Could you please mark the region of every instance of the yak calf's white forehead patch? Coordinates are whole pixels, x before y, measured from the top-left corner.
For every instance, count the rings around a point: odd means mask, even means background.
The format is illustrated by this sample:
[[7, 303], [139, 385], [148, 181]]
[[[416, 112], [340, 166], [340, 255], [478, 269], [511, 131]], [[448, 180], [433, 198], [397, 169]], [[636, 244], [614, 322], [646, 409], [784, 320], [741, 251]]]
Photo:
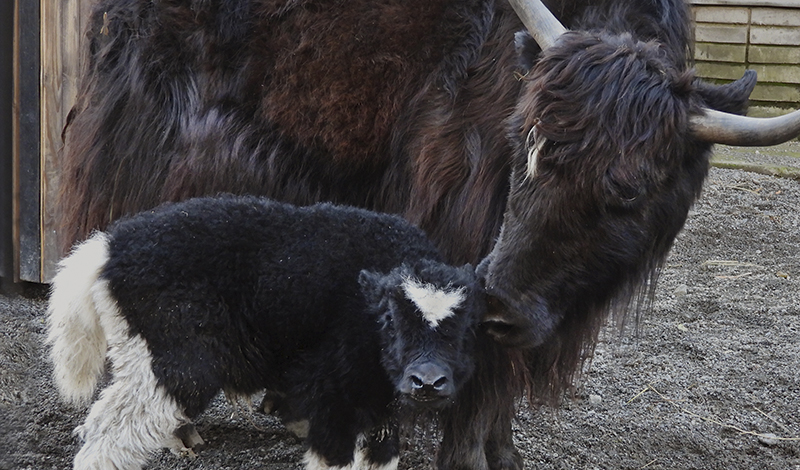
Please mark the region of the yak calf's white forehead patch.
[[408, 277], [403, 281], [403, 288], [407, 298], [415, 304], [422, 314], [424, 319], [430, 324], [431, 328], [436, 328], [441, 321], [453, 315], [455, 309], [459, 307], [464, 301], [465, 297], [466, 288], [462, 287], [458, 289], [454, 289], [440, 288], [431, 284], [423, 283], [416, 279]]

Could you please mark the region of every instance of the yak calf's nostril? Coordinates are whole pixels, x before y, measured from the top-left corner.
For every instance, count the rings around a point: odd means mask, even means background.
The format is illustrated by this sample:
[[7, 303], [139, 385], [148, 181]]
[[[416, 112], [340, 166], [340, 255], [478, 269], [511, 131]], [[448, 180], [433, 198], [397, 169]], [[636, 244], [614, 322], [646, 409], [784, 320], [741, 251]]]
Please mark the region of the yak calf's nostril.
[[441, 391], [446, 387], [448, 383], [448, 379], [447, 378], [443, 376], [438, 379], [438, 380], [434, 381], [433, 386], [437, 391]]
[[415, 375], [410, 377], [411, 384], [414, 389], [420, 389], [424, 387], [425, 385], [424, 381], [420, 378]]
[[453, 391], [451, 372], [449, 368], [432, 361], [427, 361], [414, 364], [407, 368], [405, 374], [404, 383], [405, 393], [411, 393], [417, 398], [428, 398], [449, 396]]
[[447, 387], [448, 383], [448, 379], [446, 376], [424, 377], [424, 378], [417, 375], [411, 375], [409, 378], [412, 388], [417, 390], [425, 388], [432, 388], [438, 391], [441, 391]]

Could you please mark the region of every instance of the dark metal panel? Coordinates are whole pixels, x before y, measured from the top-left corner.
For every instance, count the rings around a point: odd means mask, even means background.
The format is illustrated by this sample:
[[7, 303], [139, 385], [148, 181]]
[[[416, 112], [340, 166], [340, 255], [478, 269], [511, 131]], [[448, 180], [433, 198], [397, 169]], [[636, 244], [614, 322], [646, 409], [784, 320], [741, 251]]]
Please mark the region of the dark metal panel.
[[17, 151], [16, 160], [18, 180], [18, 195], [17, 202], [19, 249], [19, 276], [21, 280], [39, 282], [41, 278], [41, 195], [40, 140], [41, 136], [40, 117], [40, 1], [19, 1], [17, 5], [18, 11], [18, 24], [16, 30], [18, 37], [18, 73], [16, 86], [17, 94]]

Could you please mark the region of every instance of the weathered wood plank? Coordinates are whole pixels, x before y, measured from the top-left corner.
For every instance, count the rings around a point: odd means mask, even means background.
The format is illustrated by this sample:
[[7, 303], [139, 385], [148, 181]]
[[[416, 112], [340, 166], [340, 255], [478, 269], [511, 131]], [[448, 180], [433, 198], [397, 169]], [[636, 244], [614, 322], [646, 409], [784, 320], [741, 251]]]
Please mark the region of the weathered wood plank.
[[747, 59], [747, 46], [743, 44], [728, 44], [706, 43], [696, 43], [694, 56], [696, 60], [704, 61], [727, 62], [733, 62], [744, 63]]
[[800, 0], [689, 0], [694, 14], [697, 41], [694, 52], [698, 76], [712, 80], [734, 80], [740, 77], [745, 67], [755, 69], [759, 75], [759, 83], [750, 98], [761, 105], [782, 107], [789, 106], [800, 107]]
[[750, 44], [781, 45], [800, 45], [800, 28], [791, 27], [763, 26], [751, 26], [750, 31]]
[[748, 37], [748, 27], [745, 25], [721, 25], [700, 23], [696, 25], [695, 33], [695, 37], [698, 42], [730, 43], [741, 44], [746, 44]]
[[758, 6], [769, 7], [783, 7], [794, 8], [798, 7], [798, 0], [689, 0], [690, 5], [707, 5], [730, 6], [743, 6], [750, 7], [757, 3]]
[[796, 84], [800, 84], [800, 67], [787, 65], [756, 64], [758, 65], [751, 65], [750, 68], [756, 70], [758, 74], [759, 82]]
[[750, 8], [715, 7], [711, 6], [702, 6], [694, 8], [695, 18], [695, 22], [700, 23], [748, 24], [750, 16]]
[[795, 9], [785, 8], [752, 8], [751, 24], [755, 25], [778, 26], [800, 26], [800, 1], [798, 1]]
[[780, 46], [754, 45], [749, 47], [748, 58], [750, 63], [771, 64], [800, 64], [800, 47], [790, 46]]
[[781, 85], [763, 84], [759, 83], [755, 88], [750, 96], [751, 100], [779, 103], [795, 103], [800, 107], [800, 85]]
[[49, 281], [55, 273], [56, 265], [60, 255], [57, 233], [55, 207], [59, 176], [58, 154], [63, 144], [61, 137], [66, 118], [75, 101], [77, 93], [84, 25], [88, 18], [89, 1], [61, 0], [41, 0], [42, 20], [41, 38], [42, 46], [42, 73], [41, 106], [43, 119], [41, 136], [42, 186], [42, 281]]

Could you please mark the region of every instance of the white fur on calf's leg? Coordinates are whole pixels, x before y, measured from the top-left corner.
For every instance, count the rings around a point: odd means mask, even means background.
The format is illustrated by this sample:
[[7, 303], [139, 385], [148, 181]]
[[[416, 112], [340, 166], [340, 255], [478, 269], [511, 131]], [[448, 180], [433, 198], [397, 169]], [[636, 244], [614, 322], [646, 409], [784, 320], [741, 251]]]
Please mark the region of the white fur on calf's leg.
[[188, 421], [173, 399], [157, 384], [151, 369], [151, 360], [143, 339], [136, 337], [128, 340], [127, 345], [112, 345], [112, 360], [117, 359], [114, 364], [115, 372], [114, 382], [101, 393], [101, 398], [93, 405], [85, 423], [75, 430], [85, 442], [75, 459], [75, 470], [125, 469], [139, 470], [155, 450], [172, 445], [175, 438], [173, 432]]
[[85, 442], [75, 459], [74, 466], [75, 470], [115, 469], [119, 470], [140, 469], [155, 450], [173, 444], [175, 440], [174, 431], [188, 420], [173, 398], [159, 385], [152, 371], [152, 357], [143, 338], [129, 336], [127, 323], [119, 314], [116, 303], [108, 290], [107, 283], [100, 280], [93, 290], [94, 298], [109, 345], [109, 354], [113, 368], [113, 383], [101, 393], [101, 398], [92, 406], [85, 423], [75, 430]]
[[386, 464], [379, 464], [369, 460], [366, 449], [364, 447], [360, 447], [356, 450], [354, 462], [352, 466], [353, 470], [396, 470], [399, 462], [399, 457], [395, 457]]
[[357, 440], [353, 460], [349, 465], [343, 466], [329, 466], [323, 457], [310, 449], [305, 453], [304, 458], [305, 470], [396, 470], [398, 466], [399, 460], [398, 456], [394, 458], [386, 464], [379, 464], [369, 460], [365, 446], [366, 444], [366, 438], [361, 434]]
[[92, 296], [92, 288], [108, 258], [108, 239], [106, 234], [99, 232], [75, 248], [71, 254], [59, 263], [59, 270], [53, 281], [48, 307], [48, 334], [47, 343], [51, 346], [50, 356], [54, 366], [54, 379], [61, 396], [67, 401], [75, 404], [88, 402], [94, 393], [98, 378], [104, 371], [107, 345], [105, 336], [99, 321]]

